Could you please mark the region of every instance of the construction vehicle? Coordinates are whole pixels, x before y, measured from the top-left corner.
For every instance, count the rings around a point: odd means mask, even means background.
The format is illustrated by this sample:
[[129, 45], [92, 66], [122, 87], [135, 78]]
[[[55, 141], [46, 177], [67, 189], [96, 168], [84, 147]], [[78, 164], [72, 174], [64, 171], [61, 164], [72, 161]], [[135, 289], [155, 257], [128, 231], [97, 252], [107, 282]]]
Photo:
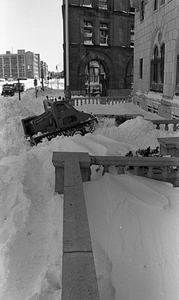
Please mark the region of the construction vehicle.
[[30, 140], [30, 145], [36, 145], [40, 142], [45, 138], [49, 140], [59, 135], [72, 136], [78, 134], [85, 135], [86, 133], [93, 132], [95, 128], [95, 124], [97, 121], [97, 119], [94, 115], [76, 110], [70, 103], [64, 100], [57, 101], [49, 100], [47, 95], [47, 98], [43, 102], [45, 112], [38, 116], [31, 116], [21, 120], [26, 138]]

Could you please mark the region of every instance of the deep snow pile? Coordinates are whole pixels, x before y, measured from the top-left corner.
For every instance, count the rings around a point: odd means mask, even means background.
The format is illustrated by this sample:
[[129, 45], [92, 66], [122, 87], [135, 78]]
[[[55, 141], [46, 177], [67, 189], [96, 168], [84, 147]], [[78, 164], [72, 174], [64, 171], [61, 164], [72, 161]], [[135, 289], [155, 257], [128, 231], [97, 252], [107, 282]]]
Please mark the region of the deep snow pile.
[[[61, 296], [61, 267], [62, 251], [63, 195], [54, 195], [55, 173], [52, 163], [52, 157], [53, 151], [72, 151], [87, 152], [91, 155], [124, 155], [130, 151], [134, 151], [140, 147], [156, 146], [158, 136], [176, 136], [178, 133], [155, 130], [152, 123], [140, 117], [126, 122], [119, 127], [115, 127], [109, 122], [104, 124], [100, 123], [94, 134], [87, 134], [86, 136], [58, 137], [49, 142], [45, 140], [37, 146], [31, 148], [24, 137], [21, 119], [30, 115], [43, 113], [43, 101], [46, 94], [59, 97], [59, 91], [51, 90], [45, 92], [39, 91], [37, 99], [32, 88], [24, 93], [20, 102], [17, 95], [12, 98], [1, 98], [0, 123], [0, 249], [0, 300], [59, 300]], [[173, 188], [171, 184], [155, 181], [126, 174], [122, 175], [107, 174], [101, 178], [101, 170], [97, 171], [95, 166], [92, 171], [92, 182], [85, 183], [84, 187], [95, 257], [96, 268], [101, 298], [105, 300], [175, 300], [179, 298], [178, 278], [179, 270], [178, 264], [179, 250], [179, 228], [178, 224], [179, 212], [178, 202], [179, 196], [179, 188]], [[125, 111], [130, 114], [130, 105], [123, 105], [114, 108]], [[106, 106], [107, 110], [112, 108]]]
[[179, 225], [178, 221], [179, 213], [179, 188], [173, 188], [171, 184], [156, 181], [136, 176], [106, 174], [99, 181], [84, 183], [84, 188], [91, 234], [100, 295], [102, 300], [175, 300], [179, 298]]
[[[135, 145], [137, 147], [141, 149], [145, 149], [149, 146], [153, 149], [160, 145], [159, 144], [157, 138], [164, 137], [169, 137], [173, 136], [178, 137], [179, 135], [179, 131], [173, 132], [173, 128], [171, 127], [174, 125], [169, 126], [169, 131], [165, 131], [164, 126], [164, 125], [161, 126], [161, 130], [158, 130], [154, 127], [156, 127], [152, 122], [148, 121], [143, 118], [139, 116], [134, 119], [130, 120], [128, 120], [124, 123], [122, 124], [118, 127], [111, 126], [107, 127], [104, 127], [99, 130], [101, 134], [105, 136], [124, 143], [129, 143], [129, 140], [131, 145]], [[96, 133], [98, 133], [98, 129], [97, 128]], [[150, 145], [149, 143], [150, 140]]]

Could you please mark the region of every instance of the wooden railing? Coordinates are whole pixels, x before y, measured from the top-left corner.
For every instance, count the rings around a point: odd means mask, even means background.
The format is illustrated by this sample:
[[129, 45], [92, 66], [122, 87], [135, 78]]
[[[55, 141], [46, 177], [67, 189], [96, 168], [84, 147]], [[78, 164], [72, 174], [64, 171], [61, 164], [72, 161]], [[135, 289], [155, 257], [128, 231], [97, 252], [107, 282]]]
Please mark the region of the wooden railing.
[[74, 106], [79, 106], [89, 104], [93, 104], [100, 105], [98, 104], [109, 105], [116, 105], [121, 103], [125, 103], [132, 102], [132, 98], [131, 95], [120, 95], [122, 96], [117, 96], [99, 97], [83, 97], [81, 96], [77, 97], [73, 97], [70, 99], [70, 103]]

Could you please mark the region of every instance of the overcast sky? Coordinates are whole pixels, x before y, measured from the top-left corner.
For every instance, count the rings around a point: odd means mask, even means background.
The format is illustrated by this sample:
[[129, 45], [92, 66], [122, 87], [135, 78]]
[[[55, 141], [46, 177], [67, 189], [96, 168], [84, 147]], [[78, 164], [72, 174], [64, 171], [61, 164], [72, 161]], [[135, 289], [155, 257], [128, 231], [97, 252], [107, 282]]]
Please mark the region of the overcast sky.
[[48, 65], [50, 70], [52, 71], [56, 69], [56, 65], [59, 64], [60, 72], [63, 68], [63, 47], [62, 49], [63, 40], [62, 7], [61, 9], [62, 0], [0, 0], [0, 10], [1, 14], [0, 21], [0, 31], [1, 35], [0, 50], [0, 54], [5, 54], [7, 50], [17, 54], [17, 49], [25, 49], [25, 51], [31, 51], [40, 54], [41, 60], [44, 60]]

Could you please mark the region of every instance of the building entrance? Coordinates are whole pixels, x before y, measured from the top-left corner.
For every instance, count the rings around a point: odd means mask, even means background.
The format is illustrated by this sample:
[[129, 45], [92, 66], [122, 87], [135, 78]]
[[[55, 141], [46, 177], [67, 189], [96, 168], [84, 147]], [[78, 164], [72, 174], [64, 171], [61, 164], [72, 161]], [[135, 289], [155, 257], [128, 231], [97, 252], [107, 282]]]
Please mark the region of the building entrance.
[[106, 96], [107, 94], [107, 83], [105, 70], [102, 64], [96, 60], [92, 60], [86, 65], [85, 72], [85, 86], [86, 94], [90, 96]]

